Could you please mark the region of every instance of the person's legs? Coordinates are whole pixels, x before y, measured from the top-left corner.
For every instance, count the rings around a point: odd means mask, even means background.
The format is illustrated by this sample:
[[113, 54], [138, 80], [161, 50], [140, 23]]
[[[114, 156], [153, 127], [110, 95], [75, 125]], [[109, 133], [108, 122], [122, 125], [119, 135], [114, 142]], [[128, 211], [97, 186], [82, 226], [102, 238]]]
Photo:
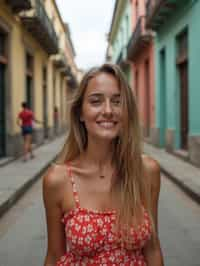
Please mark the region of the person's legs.
[[35, 157], [33, 153], [32, 146], [32, 134], [28, 134], [28, 150], [30, 153], [30, 157], [33, 158]]
[[23, 161], [27, 161], [28, 157], [27, 159], [29, 148], [29, 144], [28, 135], [26, 134], [23, 135], [24, 141], [24, 152]]

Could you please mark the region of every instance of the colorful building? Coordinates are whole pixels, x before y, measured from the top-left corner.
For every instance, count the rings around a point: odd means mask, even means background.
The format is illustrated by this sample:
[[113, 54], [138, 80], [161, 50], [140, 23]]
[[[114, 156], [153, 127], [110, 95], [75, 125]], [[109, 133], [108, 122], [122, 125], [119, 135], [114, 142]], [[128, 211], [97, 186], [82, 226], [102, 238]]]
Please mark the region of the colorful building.
[[109, 34], [108, 43], [109, 41], [109, 60], [113, 63], [115, 63], [119, 65], [123, 71], [126, 77], [129, 81], [131, 84], [131, 78], [130, 67], [127, 60], [127, 47], [128, 41], [130, 37], [131, 31], [131, 23], [130, 8], [130, 4], [128, 0], [117, 0], [115, 4], [111, 26]]
[[155, 135], [154, 139], [156, 144], [162, 147], [166, 147], [167, 150], [180, 155], [189, 160], [196, 165], [200, 165], [200, 124], [199, 111], [200, 91], [199, 87], [200, 81], [199, 69], [200, 55], [199, 51], [200, 43], [200, 22], [199, 18], [200, 10], [200, 1], [194, 0], [190, 1], [186, 0], [177, 1], [173, 0], [147, 0], [147, 27], [156, 31], [155, 45], [156, 73], [156, 112]]
[[54, 137], [56, 133], [55, 130], [54, 107], [56, 106], [59, 111], [59, 125], [58, 132], [61, 133], [66, 127], [66, 91], [69, 91], [76, 87], [76, 66], [74, 62], [74, 51], [69, 32], [62, 20], [56, 4], [54, 0], [48, 0], [44, 1], [36, 0], [21, 0], [17, 1], [13, 0], [2, 0], [0, 6], [0, 157], [11, 156], [15, 156], [21, 153], [22, 147], [22, 142], [20, 134], [20, 129], [16, 123], [17, 114], [20, 110], [21, 102], [25, 100], [34, 112], [37, 119], [43, 121], [45, 125], [35, 125], [34, 141], [36, 145], [41, 144], [45, 139]]
[[130, 0], [131, 6], [131, 30], [132, 34], [129, 40], [127, 48], [127, 57], [131, 66], [132, 82], [132, 86], [134, 89], [137, 99], [138, 107], [141, 121], [141, 125], [143, 130], [143, 135], [148, 141], [152, 142], [154, 135], [155, 119], [154, 89], [155, 85], [154, 74], [154, 56], [153, 33], [151, 30], [146, 30], [146, 9], [145, 0]]

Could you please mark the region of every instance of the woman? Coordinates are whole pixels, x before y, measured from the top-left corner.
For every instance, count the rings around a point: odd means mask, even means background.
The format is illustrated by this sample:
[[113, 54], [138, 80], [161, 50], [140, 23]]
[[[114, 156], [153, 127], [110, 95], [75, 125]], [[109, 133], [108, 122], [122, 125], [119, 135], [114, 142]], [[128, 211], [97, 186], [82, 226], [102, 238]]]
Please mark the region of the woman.
[[132, 92], [118, 67], [110, 64], [106, 64], [100, 67], [92, 69], [84, 76], [79, 89], [72, 102], [70, 113], [70, 126], [66, 143], [59, 157], [57, 164], [50, 169], [43, 179], [43, 194], [46, 213], [48, 236], [48, 248], [44, 266], [55, 265], [59, 266], [78, 265], [137, 265], [163, 266], [162, 254], [159, 242], [157, 230], [158, 225], [157, 218], [158, 201], [160, 186], [160, 169], [157, 162], [146, 156], [142, 156], [140, 130], [135, 99]]

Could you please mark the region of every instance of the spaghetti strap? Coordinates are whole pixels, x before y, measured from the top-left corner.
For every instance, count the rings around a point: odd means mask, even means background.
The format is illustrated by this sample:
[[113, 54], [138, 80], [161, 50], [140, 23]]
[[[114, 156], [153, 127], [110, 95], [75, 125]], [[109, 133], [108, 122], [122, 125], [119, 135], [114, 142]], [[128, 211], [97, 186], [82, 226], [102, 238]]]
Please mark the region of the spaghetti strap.
[[73, 194], [75, 202], [76, 209], [77, 208], [81, 206], [80, 205], [78, 194], [76, 187], [76, 184], [72, 173], [71, 168], [69, 164], [69, 163], [65, 166], [67, 166], [67, 172], [69, 177], [71, 181]]

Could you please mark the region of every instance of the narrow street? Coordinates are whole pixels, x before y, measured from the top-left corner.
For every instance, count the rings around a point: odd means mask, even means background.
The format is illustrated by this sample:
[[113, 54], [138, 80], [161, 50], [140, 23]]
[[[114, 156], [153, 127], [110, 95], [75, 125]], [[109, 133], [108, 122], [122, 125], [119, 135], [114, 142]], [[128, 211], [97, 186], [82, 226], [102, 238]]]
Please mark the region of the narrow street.
[[[46, 241], [45, 237], [46, 233], [44, 212], [42, 204], [41, 181], [40, 179], [11, 210], [4, 215], [0, 221], [0, 266], [38, 266], [43, 265], [43, 260], [46, 248]], [[163, 176], [162, 183], [160, 206], [160, 235], [166, 266], [199, 266], [200, 236], [200, 207], [190, 199], [167, 179]]]

